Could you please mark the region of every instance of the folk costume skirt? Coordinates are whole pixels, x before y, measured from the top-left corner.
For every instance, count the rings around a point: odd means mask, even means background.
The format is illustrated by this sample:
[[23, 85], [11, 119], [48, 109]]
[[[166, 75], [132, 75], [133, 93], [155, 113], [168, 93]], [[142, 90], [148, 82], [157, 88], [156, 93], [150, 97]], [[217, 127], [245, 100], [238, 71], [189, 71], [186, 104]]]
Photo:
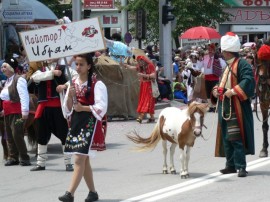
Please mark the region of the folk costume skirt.
[[151, 81], [141, 81], [140, 85], [140, 89], [139, 100], [137, 110], [138, 113], [147, 113], [154, 114], [155, 100], [157, 99], [152, 96], [152, 92]]
[[106, 149], [105, 146], [105, 140], [101, 127], [101, 122], [96, 119], [91, 112], [76, 112], [74, 111], [72, 115], [71, 122], [71, 123], [66, 140], [65, 148], [64, 153], [74, 154], [91, 155], [91, 150], [93, 150], [102, 151]]

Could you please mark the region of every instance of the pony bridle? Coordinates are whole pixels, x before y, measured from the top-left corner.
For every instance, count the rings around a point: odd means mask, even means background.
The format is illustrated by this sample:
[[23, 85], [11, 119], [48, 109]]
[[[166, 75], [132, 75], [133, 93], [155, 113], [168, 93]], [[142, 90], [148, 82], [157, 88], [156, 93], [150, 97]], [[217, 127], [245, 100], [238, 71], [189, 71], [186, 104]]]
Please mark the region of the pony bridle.
[[194, 126], [192, 127], [193, 131], [193, 134], [197, 137], [201, 136], [202, 134], [202, 127], [204, 126], [203, 122], [204, 124], [204, 115], [203, 115], [199, 112], [195, 112], [193, 116], [195, 120]]

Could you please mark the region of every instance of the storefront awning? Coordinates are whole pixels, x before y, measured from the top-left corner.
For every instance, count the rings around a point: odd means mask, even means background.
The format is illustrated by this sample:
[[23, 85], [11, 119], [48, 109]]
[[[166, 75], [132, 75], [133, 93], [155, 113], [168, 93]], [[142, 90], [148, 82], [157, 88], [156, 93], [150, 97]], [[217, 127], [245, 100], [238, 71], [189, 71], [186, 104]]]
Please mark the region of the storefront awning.
[[1, 14], [2, 22], [7, 23], [26, 24], [24, 23], [31, 24], [53, 24], [57, 18], [57, 16], [46, 6], [40, 2], [36, 0], [19, 0], [17, 5], [8, 5], [3, 3], [1, 10]]

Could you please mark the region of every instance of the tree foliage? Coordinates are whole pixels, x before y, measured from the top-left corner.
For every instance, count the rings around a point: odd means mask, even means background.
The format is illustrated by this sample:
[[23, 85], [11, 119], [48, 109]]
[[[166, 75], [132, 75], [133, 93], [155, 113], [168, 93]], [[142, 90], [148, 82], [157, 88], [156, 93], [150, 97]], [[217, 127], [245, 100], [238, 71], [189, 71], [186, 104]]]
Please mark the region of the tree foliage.
[[[215, 27], [216, 24], [229, 20], [229, 14], [224, 12], [222, 9], [229, 6], [222, 1], [224, 0], [172, 0], [171, 3], [175, 8], [173, 12], [172, 12], [175, 17], [175, 27], [172, 31], [172, 36], [177, 39], [179, 35], [186, 30], [192, 27], [199, 26], [210, 26]], [[126, 9], [131, 13], [135, 14], [137, 9], [142, 8], [146, 11], [147, 15], [147, 30], [147, 34], [146, 43], [159, 41], [159, 0], [129, 0], [127, 6], [121, 9]]]

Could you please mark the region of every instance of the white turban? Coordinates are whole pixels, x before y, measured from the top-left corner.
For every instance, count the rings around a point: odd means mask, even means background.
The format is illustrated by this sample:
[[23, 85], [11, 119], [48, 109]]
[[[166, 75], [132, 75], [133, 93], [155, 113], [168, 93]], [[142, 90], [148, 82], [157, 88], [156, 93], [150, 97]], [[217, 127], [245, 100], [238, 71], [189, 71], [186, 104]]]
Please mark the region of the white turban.
[[241, 45], [240, 42], [238, 35], [234, 34], [236, 33], [231, 32], [227, 32], [226, 35], [222, 36], [221, 39], [221, 49], [222, 51], [235, 52], [239, 52], [240, 50]]

